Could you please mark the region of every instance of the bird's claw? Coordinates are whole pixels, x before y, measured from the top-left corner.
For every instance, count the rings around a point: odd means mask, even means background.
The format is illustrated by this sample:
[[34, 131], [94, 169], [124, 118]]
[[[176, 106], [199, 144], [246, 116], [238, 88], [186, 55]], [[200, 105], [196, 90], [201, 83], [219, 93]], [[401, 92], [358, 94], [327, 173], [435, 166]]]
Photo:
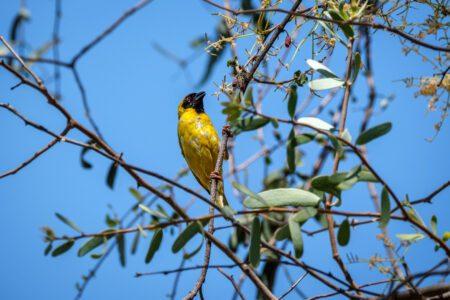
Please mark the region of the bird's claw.
[[231, 129], [230, 130], [230, 125], [226, 124], [228, 125], [224, 125], [222, 128], [222, 135], [226, 134], [230, 137], [234, 137], [233, 136]]
[[218, 173], [220, 172], [213, 171], [212, 173], [211, 171], [210, 177], [211, 179], [215, 179], [221, 181], [223, 181], [222, 176]]

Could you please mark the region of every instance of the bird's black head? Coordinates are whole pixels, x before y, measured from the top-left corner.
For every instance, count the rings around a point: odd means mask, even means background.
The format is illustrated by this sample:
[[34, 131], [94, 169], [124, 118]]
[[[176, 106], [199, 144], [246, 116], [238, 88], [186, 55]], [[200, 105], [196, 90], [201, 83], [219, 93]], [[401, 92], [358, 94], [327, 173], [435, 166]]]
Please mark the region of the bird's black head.
[[184, 109], [193, 108], [198, 113], [204, 113], [203, 99], [206, 94], [205, 92], [201, 92], [197, 93], [192, 93], [184, 97], [183, 101], [182, 106]]

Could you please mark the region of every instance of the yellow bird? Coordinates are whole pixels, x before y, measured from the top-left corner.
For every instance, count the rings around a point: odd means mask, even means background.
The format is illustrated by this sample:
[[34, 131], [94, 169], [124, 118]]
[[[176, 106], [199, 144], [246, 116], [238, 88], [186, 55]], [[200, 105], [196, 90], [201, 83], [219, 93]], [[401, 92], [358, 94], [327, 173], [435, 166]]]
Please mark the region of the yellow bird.
[[[221, 208], [228, 204], [223, 190], [222, 171], [218, 172], [214, 172], [221, 144], [220, 139], [209, 117], [204, 111], [203, 100], [206, 92], [192, 93], [183, 98], [178, 107], [178, 138], [182, 154], [198, 183], [210, 193], [211, 182], [211, 178], [218, 179], [217, 192], [215, 202]], [[228, 154], [226, 151], [223, 159], [228, 159]], [[224, 130], [228, 130], [230, 126], [224, 126]]]

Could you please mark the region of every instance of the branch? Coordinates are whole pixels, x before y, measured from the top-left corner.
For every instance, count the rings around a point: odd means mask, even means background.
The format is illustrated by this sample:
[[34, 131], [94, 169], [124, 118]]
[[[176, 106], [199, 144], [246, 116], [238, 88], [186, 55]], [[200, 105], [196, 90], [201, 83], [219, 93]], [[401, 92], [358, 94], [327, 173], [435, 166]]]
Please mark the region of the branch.
[[[270, 49], [278, 37], [284, 30], [284, 28], [291, 18], [291, 15], [287, 15], [283, 20], [277, 27], [274, 31], [270, 40], [262, 51], [255, 59], [255, 61], [249, 73], [245, 74], [243, 82], [243, 87], [242, 92], [246, 92], [245, 91], [249, 83], [252, 79], [254, 74]], [[303, 0], [297, 0], [292, 7], [290, 11], [295, 12]], [[223, 7], [219, 7], [232, 12], [233, 10]], [[209, 3], [214, 5], [213, 2], [207, 0], [203, 0]]]
[[[0, 179], [7, 176], [12, 175], [16, 173], [23, 168], [29, 164], [37, 158], [42, 154], [48, 150], [61, 140], [61, 137], [64, 137], [71, 129], [71, 128], [70, 124], [68, 124], [58, 137], [54, 138], [48, 145], [38, 151], [30, 158], [14, 169], [9, 171], [2, 174], [0, 174]], [[10, 111], [12, 107], [7, 104], [0, 103], [0, 106], [6, 108]], [[31, 124], [26, 121], [25, 122], [26, 125]], [[15, 113], [16, 114], [17, 113], [13, 111], [13, 113]]]
[[234, 280], [232, 276], [228, 274], [219, 267], [217, 267], [217, 270], [221, 273], [228, 279], [230, 280], [237, 293], [238, 293], [242, 300], [246, 300], [246, 299], [242, 293], [239, 287]]
[[305, 273], [290, 287], [283, 295], [278, 298], [280, 300], [289, 294], [308, 274], [308, 272]]
[[228, 11], [236, 15], [247, 14], [252, 14], [262, 12], [279, 12], [287, 14], [290, 16], [299, 16], [308, 19], [336, 24], [341, 26], [346, 25], [352, 25], [370, 27], [376, 29], [381, 29], [398, 35], [416, 44], [430, 49], [439, 51], [450, 52], [450, 48], [447, 48], [426, 43], [407, 34], [402, 31], [395, 28], [383, 25], [379, 23], [372, 23], [353, 21], [341, 21], [328, 19], [309, 15], [304, 14], [309, 10], [297, 12], [276, 8], [258, 9], [246, 10], [235, 10], [224, 7], [213, 2], [209, 0], [202, 0], [214, 6]]
[[103, 32], [87, 45], [80, 50], [72, 59], [71, 63], [72, 67], [76, 63], [78, 59], [109, 34], [118, 26], [128, 17], [143, 7], [147, 4], [153, 0], [143, 0], [127, 11], [112, 24]]
[[[348, 108], [349, 97], [352, 83], [351, 80], [351, 73], [352, 63], [353, 47], [354, 39], [350, 38], [347, 46], [348, 50], [347, 57], [346, 82], [346, 86], [345, 90], [343, 103], [340, 123], [339, 130], [339, 137], [344, 132], [346, 119]], [[353, 288], [358, 289], [358, 286], [351, 276], [339, 255], [334, 228], [334, 222], [332, 214], [328, 213], [327, 212], [326, 216], [332, 252], [332, 256], [337, 263], [341, 269], [348, 282], [352, 285]], [[336, 151], [332, 172], [333, 176], [337, 172], [340, 160], [340, 154]], [[331, 193], [329, 193], [325, 203], [325, 208], [331, 211], [331, 203], [333, 196]], [[357, 293], [362, 296], [361, 292]]]
[[[229, 138], [230, 130], [222, 130], [222, 142], [219, 151], [214, 171], [220, 173], [222, 169], [224, 155], [226, 151], [228, 138]], [[207, 269], [206, 267], [203, 267], [197, 282], [194, 287], [183, 300], [192, 300], [196, 295], [201, 288], [205, 280]], [[218, 180], [212, 177], [211, 179], [210, 202], [214, 203], [216, 198]], [[204, 266], [209, 264], [211, 248], [211, 241], [207, 240], [205, 248], [204, 261]], [[214, 218], [210, 218], [210, 221], [208, 227], [208, 233], [212, 236], [214, 228]], [[211, 217], [214, 213], [214, 206], [210, 205], [209, 214]]]

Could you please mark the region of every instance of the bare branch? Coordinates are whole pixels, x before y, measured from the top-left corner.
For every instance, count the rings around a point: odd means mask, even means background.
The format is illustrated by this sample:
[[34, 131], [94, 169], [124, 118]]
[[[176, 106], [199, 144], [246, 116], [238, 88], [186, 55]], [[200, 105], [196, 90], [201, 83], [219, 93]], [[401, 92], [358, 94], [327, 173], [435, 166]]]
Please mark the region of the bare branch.
[[231, 282], [237, 293], [238, 293], [242, 300], [246, 300], [246, 299], [242, 293], [239, 287], [234, 280], [232, 275], [227, 274], [226, 272], [221, 269], [223, 268], [217, 267], [217, 270], [225, 276]]
[[283, 295], [278, 298], [280, 300], [289, 294], [308, 274], [308, 272], [305, 273], [290, 287]]

